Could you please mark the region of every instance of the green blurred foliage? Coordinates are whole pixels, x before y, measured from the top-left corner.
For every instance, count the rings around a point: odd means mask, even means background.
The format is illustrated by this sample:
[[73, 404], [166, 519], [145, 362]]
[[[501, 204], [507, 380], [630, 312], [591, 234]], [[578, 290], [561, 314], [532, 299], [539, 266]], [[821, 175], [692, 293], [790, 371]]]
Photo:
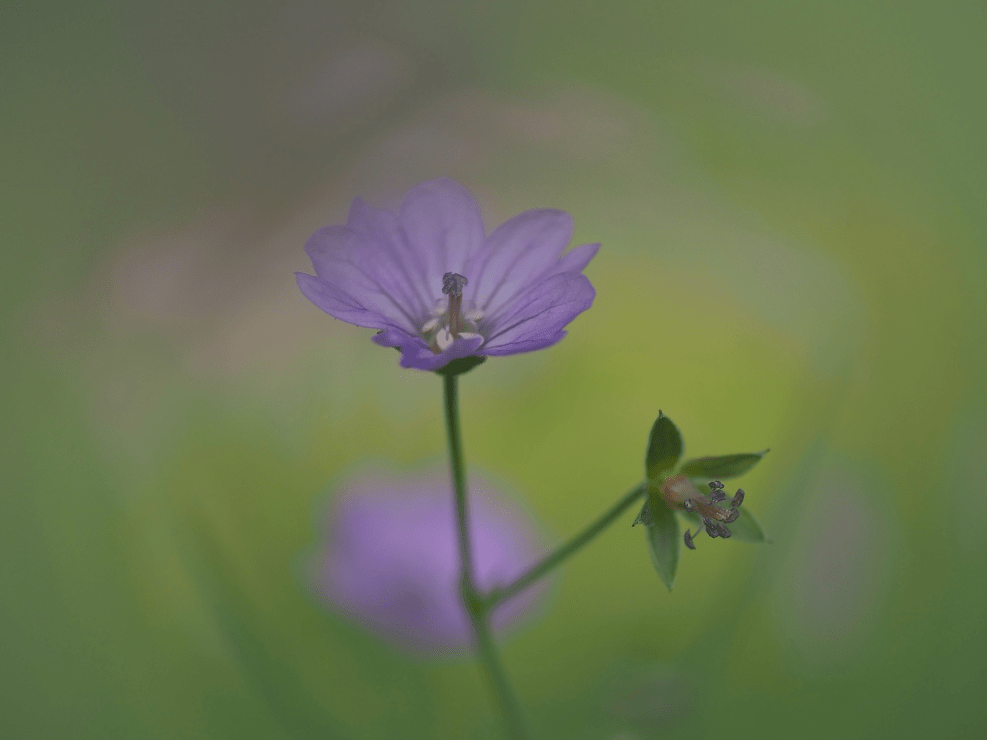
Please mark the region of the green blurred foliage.
[[[490, 225], [526, 207], [558, 206], [574, 213], [578, 239], [605, 245], [588, 271], [599, 297], [559, 346], [530, 356], [492, 360], [461, 379], [466, 460], [524, 500], [555, 542], [582, 527], [638, 480], [649, 427], [659, 406], [686, 432], [686, 457], [771, 447], [773, 453], [739, 483], [774, 543], [707, 542], [682, 556], [672, 594], [657, 581], [639, 532], [618, 524], [564, 569], [550, 605], [533, 625], [505, 642], [505, 661], [538, 733], [545, 736], [982, 737], [987, 731], [979, 706], [987, 554], [978, 499], [987, 451], [984, 282], [987, 12], [983, 3], [512, 2], [287, 4], [7, 3], [0, 38], [3, 225], [0, 510], [0, 730], [6, 736], [368, 736], [490, 736], [499, 729], [479, 674], [467, 660], [418, 661], [399, 655], [315, 602], [305, 581], [304, 555], [318, 537], [334, 480], [369, 460], [410, 468], [443, 461], [440, 378], [400, 370], [396, 356], [304, 304], [291, 281], [307, 232], [341, 219], [352, 196], [395, 192], [417, 180], [452, 174], [479, 195]], [[369, 41], [397, 53], [386, 94], [297, 123], [288, 95], [310, 71]], [[174, 242], [202, 244], [169, 295]], [[136, 259], [165, 287], [126, 282]]]

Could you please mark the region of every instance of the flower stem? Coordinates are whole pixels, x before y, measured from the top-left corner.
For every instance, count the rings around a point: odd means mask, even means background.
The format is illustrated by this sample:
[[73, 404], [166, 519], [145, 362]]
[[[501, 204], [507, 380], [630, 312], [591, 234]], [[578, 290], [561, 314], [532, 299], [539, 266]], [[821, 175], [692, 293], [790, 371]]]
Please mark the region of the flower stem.
[[521, 709], [512, 686], [503, 667], [491, 632], [489, 618], [492, 605], [479, 591], [474, 580], [472, 553], [468, 523], [468, 504], [466, 475], [459, 422], [457, 374], [451, 373], [443, 375], [446, 426], [456, 506], [459, 551], [461, 567], [461, 588], [462, 598], [473, 629], [477, 651], [491, 687], [500, 707], [508, 734], [513, 738], [523, 738], [527, 737]]
[[519, 593], [557, 567], [565, 560], [583, 547], [608, 526], [628, 508], [644, 495], [647, 489], [646, 484], [639, 484], [631, 490], [598, 519], [579, 534], [558, 548], [509, 585], [493, 591], [487, 598], [487, 605], [491, 608]]

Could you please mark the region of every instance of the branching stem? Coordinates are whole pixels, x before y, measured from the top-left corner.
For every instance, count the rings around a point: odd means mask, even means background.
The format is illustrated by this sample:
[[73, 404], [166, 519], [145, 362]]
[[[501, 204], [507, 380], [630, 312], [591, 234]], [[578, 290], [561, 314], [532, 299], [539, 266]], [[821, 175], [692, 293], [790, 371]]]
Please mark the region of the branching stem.
[[461, 567], [461, 593], [473, 630], [477, 652], [503, 716], [506, 730], [511, 738], [528, 738], [520, 705], [509, 679], [504, 669], [490, 629], [490, 603], [479, 591], [474, 580], [472, 552], [468, 524], [468, 497], [465, 467], [459, 422], [457, 376], [450, 374], [444, 376], [445, 417], [456, 507], [459, 551]]
[[477, 653], [503, 717], [507, 733], [513, 738], [528, 738], [522, 711], [515, 692], [502, 664], [490, 627], [490, 613], [500, 604], [521, 592], [556, 568], [591, 541], [647, 492], [646, 484], [637, 485], [587, 528], [544, 558], [512, 583], [485, 594], [479, 590], [474, 578], [474, 568], [469, 527], [469, 508], [466, 473], [460, 429], [458, 403], [458, 373], [443, 374], [446, 426], [455, 500], [461, 570], [460, 586], [462, 599], [472, 627]]

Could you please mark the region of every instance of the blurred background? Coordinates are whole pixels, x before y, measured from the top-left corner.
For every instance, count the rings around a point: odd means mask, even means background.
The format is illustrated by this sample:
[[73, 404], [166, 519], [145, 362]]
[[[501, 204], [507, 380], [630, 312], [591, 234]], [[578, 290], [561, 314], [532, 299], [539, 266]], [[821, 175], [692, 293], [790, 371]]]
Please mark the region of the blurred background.
[[559, 346], [535, 354], [493, 360], [461, 381], [467, 462], [510, 492], [537, 522], [548, 547], [578, 530], [641, 478], [646, 435], [659, 407], [680, 426], [690, 455], [773, 450], [740, 484], [774, 544], [706, 541], [683, 555], [674, 592], [661, 586], [632, 513], [569, 563], [539, 616], [505, 642], [505, 660], [538, 735], [589, 737], [982, 737], [987, 508], [981, 506], [987, 454], [985, 317], [987, 7], [983, 3], [781, 2], [361, 2], [4, 3], [0, 31], [3, 251], [0, 342], [0, 733], [5, 736], [260, 736], [496, 736], [499, 727], [478, 671], [468, 660], [411, 658], [318, 604], [303, 569], [341, 476], [378, 463], [399, 471], [445, 465], [440, 381], [433, 375], [404, 370], [362, 330], [330, 319], [299, 295], [292, 272], [310, 268], [302, 244], [317, 227], [341, 222], [354, 195], [386, 206], [417, 181], [451, 175], [477, 195], [489, 229], [528, 207], [560, 207], [575, 215], [575, 243], [604, 243], [587, 272], [599, 295]]

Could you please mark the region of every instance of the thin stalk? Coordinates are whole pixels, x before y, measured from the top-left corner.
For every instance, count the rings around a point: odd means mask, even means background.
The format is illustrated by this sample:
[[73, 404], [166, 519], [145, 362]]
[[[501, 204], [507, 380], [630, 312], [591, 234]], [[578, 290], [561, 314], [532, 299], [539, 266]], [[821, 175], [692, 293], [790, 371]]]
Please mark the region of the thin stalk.
[[462, 598], [473, 629], [477, 651], [491, 687], [500, 707], [508, 734], [513, 738], [527, 738], [521, 707], [509, 679], [500, 660], [499, 654], [491, 632], [489, 620], [490, 606], [478, 590], [474, 580], [472, 553], [468, 523], [468, 500], [465, 467], [459, 422], [457, 376], [453, 374], [443, 375], [446, 425], [456, 507], [459, 551], [461, 567], [461, 588]]
[[645, 494], [647, 488], [645, 484], [639, 484], [629, 492], [598, 519], [579, 534], [558, 548], [509, 585], [494, 591], [487, 599], [487, 606], [492, 607], [519, 593], [550, 572], [592, 540], [627, 509]]

